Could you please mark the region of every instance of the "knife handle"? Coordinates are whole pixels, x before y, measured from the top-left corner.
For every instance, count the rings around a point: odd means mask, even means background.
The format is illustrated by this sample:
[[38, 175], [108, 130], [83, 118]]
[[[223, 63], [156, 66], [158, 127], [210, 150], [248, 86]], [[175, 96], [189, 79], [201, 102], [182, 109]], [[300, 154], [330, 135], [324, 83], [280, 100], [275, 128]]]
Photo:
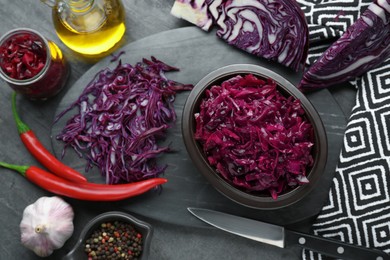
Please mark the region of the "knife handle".
[[302, 233], [290, 230], [285, 230], [285, 243], [292, 245], [298, 245], [302, 247], [322, 254], [340, 259], [363, 260], [385, 260], [390, 259], [390, 255], [380, 250], [358, 246], [347, 243], [334, 239], [330, 239], [318, 236], [307, 234]]

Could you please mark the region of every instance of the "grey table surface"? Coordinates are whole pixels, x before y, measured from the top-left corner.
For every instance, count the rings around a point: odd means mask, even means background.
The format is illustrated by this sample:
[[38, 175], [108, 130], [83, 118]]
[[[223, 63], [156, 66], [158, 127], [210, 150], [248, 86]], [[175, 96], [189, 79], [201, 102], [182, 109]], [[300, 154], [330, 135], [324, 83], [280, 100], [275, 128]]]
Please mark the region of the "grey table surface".
[[[300, 247], [277, 248], [228, 234], [205, 225], [197, 227], [159, 221], [159, 219], [139, 216], [154, 226], [154, 232], [150, 255], [150, 259], [262, 259], [301, 259], [301, 251]], [[63, 51], [71, 66], [71, 75], [65, 89], [55, 97], [45, 102], [32, 102], [23, 98], [18, 99], [19, 112], [24, 120], [35, 132], [38, 137], [46, 147], [51, 147], [50, 137], [51, 127], [57, 106], [71, 86], [86, 72], [94, 65], [94, 61], [84, 59], [75, 54], [60, 42], [54, 30], [51, 19], [51, 9], [37, 0], [33, 1], [25, 0], [12, 1], [0, 0], [0, 36], [13, 28], [26, 27], [37, 30], [50, 39], [56, 42]], [[0, 222], [1, 226], [0, 239], [0, 259], [39, 259], [33, 252], [21, 246], [19, 226], [24, 208], [35, 201], [40, 197], [54, 195], [35, 186], [20, 176], [6, 169], [0, 169]], [[122, 44], [130, 43], [157, 33], [190, 25], [170, 15], [170, 10], [174, 0], [125, 0], [127, 30]], [[0, 80], [0, 131], [1, 135], [0, 160], [17, 164], [37, 164], [34, 158], [29, 155], [21, 143], [12, 118], [10, 98], [12, 91], [4, 82]], [[87, 221], [98, 214], [116, 209], [108, 204], [88, 203], [75, 200], [69, 200], [75, 212], [75, 232], [62, 248], [46, 259], [59, 259], [69, 251], [76, 242], [80, 231]], [[330, 92], [347, 119], [354, 104], [355, 91], [351, 86], [344, 85], [339, 87], [332, 88]], [[305, 232], [309, 232], [315, 216], [293, 224], [289, 224], [289, 228]], [[340, 128], [346, 127], [342, 124]]]

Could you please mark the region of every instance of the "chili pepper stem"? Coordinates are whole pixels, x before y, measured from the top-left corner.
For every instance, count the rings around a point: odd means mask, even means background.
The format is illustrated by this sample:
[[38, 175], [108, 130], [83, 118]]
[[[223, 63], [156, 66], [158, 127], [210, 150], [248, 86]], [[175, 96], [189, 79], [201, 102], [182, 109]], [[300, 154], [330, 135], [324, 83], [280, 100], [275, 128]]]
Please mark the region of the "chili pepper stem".
[[26, 176], [26, 172], [29, 167], [30, 166], [24, 166], [11, 164], [3, 162], [0, 162], [0, 166], [6, 168], [19, 172], [21, 175]]
[[11, 100], [12, 102], [12, 111], [14, 119], [16, 123], [19, 134], [21, 134], [30, 131], [30, 129], [20, 118], [17, 112], [16, 107], [16, 92], [13, 92]]

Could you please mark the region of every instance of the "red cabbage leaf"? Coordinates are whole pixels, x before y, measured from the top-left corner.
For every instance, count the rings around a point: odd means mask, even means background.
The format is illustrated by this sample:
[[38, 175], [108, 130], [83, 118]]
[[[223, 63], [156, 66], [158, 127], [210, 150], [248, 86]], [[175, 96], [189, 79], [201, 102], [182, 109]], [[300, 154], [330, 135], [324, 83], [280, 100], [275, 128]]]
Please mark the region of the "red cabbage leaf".
[[343, 35], [325, 51], [321, 57], [305, 72], [299, 86], [300, 89], [305, 90], [324, 88], [354, 79], [360, 76], [364, 73], [378, 66], [388, 58], [390, 57], [390, 0], [379, 0], [370, 4], [367, 9], [355, 23], [351, 25]]

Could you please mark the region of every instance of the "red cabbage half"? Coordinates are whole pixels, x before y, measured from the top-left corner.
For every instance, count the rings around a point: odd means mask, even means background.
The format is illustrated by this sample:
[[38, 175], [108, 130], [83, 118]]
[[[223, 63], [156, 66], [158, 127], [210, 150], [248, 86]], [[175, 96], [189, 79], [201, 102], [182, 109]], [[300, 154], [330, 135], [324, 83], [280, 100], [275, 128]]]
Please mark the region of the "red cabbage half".
[[306, 90], [327, 87], [353, 79], [374, 68], [390, 57], [390, 0], [377, 0], [369, 5], [368, 8], [356, 22], [350, 26], [344, 34], [324, 52], [322, 56], [312, 65], [304, 75], [300, 83], [300, 88]]
[[309, 32], [307, 23], [303, 12], [298, 4], [295, 0], [278, 0], [274, 1], [262, 0], [176, 0], [171, 11], [172, 15], [184, 19], [193, 23], [204, 30], [209, 30], [212, 24], [218, 26], [217, 36], [221, 38], [231, 45], [239, 48], [257, 56], [272, 60], [291, 68], [295, 71], [303, 68], [306, 61], [308, 50], [308, 36]]
[[200, 111], [195, 114], [196, 126], [195, 139], [199, 141], [211, 166], [215, 168], [220, 176], [234, 186], [251, 193], [270, 193], [275, 200], [278, 195], [289, 189], [308, 182], [306, 175], [313, 164], [312, 148], [314, 140], [314, 130], [307, 118], [299, 100], [290, 97], [286, 97], [278, 91], [276, 83], [272, 80], [264, 81], [251, 74], [244, 76], [235, 76], [219, 85], [215, 85], [206, 91], [200, 105]]
[[81, 156], [87, 156], [87, 170], [95, 164], [106, 178], [106, 183], [113, 184], [121, 182], [133, 182], [158, 176], [165, 170], [166, 166], [157, 166], [156, 157], [163, 152], [169, 151], [169, 147], [159, 147], [156, 141], [165, 136], [165, 129], [171, 126], [176, 119], [176, 115], [173, 104], [176, 92], [191, 89], [193, 85], [184, 85], [167, 79], [163, 72], [178, 70], [152, 57], [151, 61], [146, 59], [133, 66], [119, 62], [117, 67], [113, 70], [107, 68], [97, 73], [95, 77], [86, 87], [77, 100], [57, 116], [55, 122], [75, 107], [80, 111], [70, 118], [57, 138], [65, 143], [64, 152], [67, 147], [71, 147]]
[[296, 71], [303, 68], [307, 57], [308, 47], [308, 27], [303, 12], [295, 0], [279, 0], [275, 1], [261, 0], [244, 0], [246, 1], [234, 0], [227, 1], [219, 0], [215, 0], [210, 6], [210, 11], [216, 22], [219, 28], [216, 34], [228, 43], [255, 55], [271, 60], [276, 61]]

